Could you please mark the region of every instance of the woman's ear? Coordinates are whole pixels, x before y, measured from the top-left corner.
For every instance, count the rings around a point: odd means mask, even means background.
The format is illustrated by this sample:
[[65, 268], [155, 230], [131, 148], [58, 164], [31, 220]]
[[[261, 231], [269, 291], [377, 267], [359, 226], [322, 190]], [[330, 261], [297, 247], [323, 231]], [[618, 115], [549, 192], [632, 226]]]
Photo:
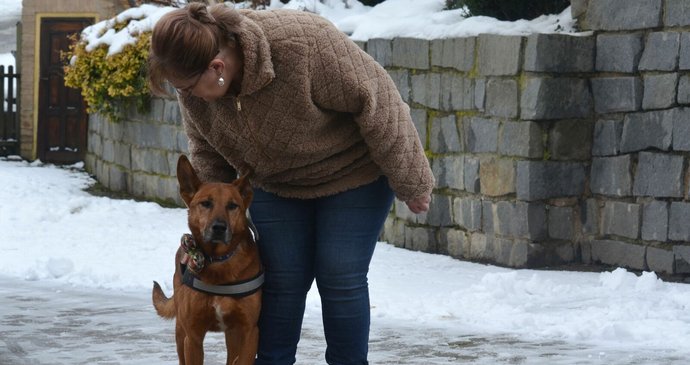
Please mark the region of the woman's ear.
[[222, 75], [225, 67], [225, 65], [223, 61], [217, 58], [216, 58], [211, 61], [209, 68], [213, 69], [217, 76], [218, 75]]

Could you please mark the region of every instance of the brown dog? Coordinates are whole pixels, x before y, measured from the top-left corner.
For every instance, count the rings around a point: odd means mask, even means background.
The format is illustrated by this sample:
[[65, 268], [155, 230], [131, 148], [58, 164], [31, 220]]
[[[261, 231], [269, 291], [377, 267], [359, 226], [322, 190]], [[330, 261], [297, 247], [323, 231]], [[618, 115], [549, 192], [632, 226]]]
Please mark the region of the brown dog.
[[167, 298], [158, 283], [154, 282], [152, 297], [154, 307], [160, 316], [169, 319], [176, 317], [176, 344], [180, 364], [190, 365], [203, 364], [203, 341], [207, 331], [224, 331], [228, 354], [227, 365], [250, 365], [254, 363], [258, 342], [258, 323], [261, 301], [260, 287], [263, 282], [263, 273], [255, 240], [246, 213], [253, 196], [251, 188], [245, 176], [230, 184], [218, 183], [201, 183], [189, 161], [184, 155], [178, 159], [177, 173], [181, 196], [188, 208], [188, 224], [192, 234], [182, 238], [183, 242], [175, 257], [176, 268], [173, 279], [174, 297]]

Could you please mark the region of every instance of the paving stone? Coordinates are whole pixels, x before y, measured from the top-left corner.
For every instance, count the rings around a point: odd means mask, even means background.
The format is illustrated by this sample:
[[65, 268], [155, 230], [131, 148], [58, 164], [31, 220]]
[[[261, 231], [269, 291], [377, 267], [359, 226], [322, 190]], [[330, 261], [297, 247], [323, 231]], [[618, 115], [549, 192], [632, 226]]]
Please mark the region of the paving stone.
[[677, 108], [670, 112], [673, 114], [673, 150], [678, 151], [690, 151], [690, 108]]
[[465, 143], [468, 152], [475, 153], [496, 152], [498, 147], [498, 136], [499, 122], [491, 119], [474, 117], [470, 119], [469, 122], [464, 125], [464, 133]]
[[411, 76], [411, 96], [410, 100], [414, 103], [418, 103], [423, 105], [426, 107], [434, 109], [440, 109], [441, 87], [441, 74], [437, 73], [424, 73], [420, 74], [415, 74]]
[[455, 198], [453, 202], [453, 207], [455, 223], [468, 231], [473, 232], [480, 230], [482, 226], [482, 203], [480, 199], [469, 198], [465, 197], [466, 198]]
[[450, 226], [453, 224], [452, 219], [452, 197], [445, 195], [437, 194], [433, 194], [432, 201], [429, 207], [429, 211], [427, 213], [426, 223], [434, 227]]
[[654, 247], [647, 247], [646, 260], [649, 270], [659, 273], [674, 274], [674, 265], [675, 257], [672, 250], [668, 250]]
[[388, 39], [378, 39], [374, 38], [367, 41], [367, 50], [368, 54], [372, 56], [380, 65], [384, 67], [391, 66], [392, 54], [392, 41]]
[[517, 75], [520, 68], [521, 51], [522, 37], [516, 36], [508, 36], [488, 34], [481, 34], [478, 38], [478, 57], [479, 75], [486, 76]]
[[488, 196], [501, 196], [513, 193], [515, 192], [515, 164], [514, 160], [490, 158], [488, 159], [481, 160], [480, 165], [480, 178], [481, 194]]
[[414, 38], [394, 38], [392, 41], [392, 48], [391, 65], [396, 66], [414, 69], [428, 70], [430, 68], [429, 55], [429, 41], [427, 40]]
[[449, 116], [434, 118], [431, 123], [430, 148], [432, 152], [437, 153], [461, 152], [462, 148], [460, 137], [458, 130], [457, 123], [455, 115], [449, 115]]
[[548, 234], [550, 238], [564, 240], [572, 240], [574, 236], [574, 213], [572, 207], [563, 207], [551, 206], [548, 210]]
[[690, 6], [688, 6], [687, 0], [665, 0], [664, 25], [668, 27], [683, 26], [690, 26]]
[[593, 128], [593, 123], [588, 120], [564, 120], [555, 122], [549, 133], [549, 151], [552, 160], [589, 160], [591, 156]]
[[456, 111], [471, 110], [475, 109], [475, 100], [474, 102], [475, 92], [474, 81], [470, 78], [465, 77], [454, 74], [447, 74], [445, 73], [441, 75], [440, 84], [440, 109], [446, 111]]
[[464, 190], [464, 178], [463, 174], [464, 170], [464, 157], [451, 155], [449, 156], [441, 156], [432, 160], [432, 169], [436, 182], [436, 188], [447, 188], [459, 190]]
[[516, 80], [508, 79], [489, 79], [486, 85], [486, 94], [485, 105], [484, 105], [486, 114], [497, 117], [510, 118], [516, 118], [518, 115], [518, 85]]
[[467, 244], [468, 239], [466, 233], [460, 230], [456, 229], [442, 229], [440, 235], [440, 253], [445, 254], [458, 259], [464, 257], [464, 249]]
[[690, 203], [682, 202], [672, 202], [670, 207], [669, 220], [669, 227], [668, 238], [673, 241], [683, 241], [687, 242], [690, 241], [690, 224], [687, 223], [690, 222]]
[[480, 193], [480, 173], [479, 175], [480, 160], [474, 157], [464, 156], [464, 186], [466, 191], [473, 193]]
[[529, 239], [535, 241], [539, 241], [547, 238], [547, 212], [544, 204], [520, 201], [514, 202], [504, 201], [500, 201], [493, 205], [491, 211], [484, 208], [483, 213], [488, 213], [492, 214], [493, 232], [499, 235], [507, 237]]

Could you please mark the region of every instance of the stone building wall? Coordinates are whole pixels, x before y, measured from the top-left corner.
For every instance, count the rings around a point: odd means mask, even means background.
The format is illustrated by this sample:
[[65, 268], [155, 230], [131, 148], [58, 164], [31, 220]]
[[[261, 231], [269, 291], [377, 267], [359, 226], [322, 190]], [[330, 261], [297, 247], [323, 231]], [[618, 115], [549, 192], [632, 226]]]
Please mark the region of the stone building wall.
[[[600, 263], [668, 274], [689, 274], [690, 266], [690, 6], [683, 0], [572, 0], [573, 11], [585, 33], [579, 36], [538, 34], [527, 36], [482, 35], [466, 38], [430, 40], [397, 38], [392, 40], [374, 39], [359, 45], [388, 70], [409, 106], [437, 180], [430, 212], [414, 216], [402, 202], [396, 202], [384, 229], [383, 239], [401, 247], [514, 267], [537, 267], [567, 263]], [[173, 100], [156, 100], [151, 116], [138, 116], [117, 125], [92, 116], [87, 168], [109, 187], [140, 195], [178, 201], [173, 172], [177, 155], [187, 149], [175, 104]]]

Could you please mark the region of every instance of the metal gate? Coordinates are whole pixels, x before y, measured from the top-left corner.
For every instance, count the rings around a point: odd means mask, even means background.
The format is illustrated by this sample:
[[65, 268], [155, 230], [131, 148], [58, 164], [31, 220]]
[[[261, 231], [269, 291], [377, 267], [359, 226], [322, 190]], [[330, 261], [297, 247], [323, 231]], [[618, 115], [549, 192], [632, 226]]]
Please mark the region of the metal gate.
[[19, 155], [19, 121], [17, 103], [17, 89], [19, 85], [19, 74], [15, 73], [13, 65], [6, 68], [0, 64], [0, 102], [2, 106], [0, 113], [0, 156]]

